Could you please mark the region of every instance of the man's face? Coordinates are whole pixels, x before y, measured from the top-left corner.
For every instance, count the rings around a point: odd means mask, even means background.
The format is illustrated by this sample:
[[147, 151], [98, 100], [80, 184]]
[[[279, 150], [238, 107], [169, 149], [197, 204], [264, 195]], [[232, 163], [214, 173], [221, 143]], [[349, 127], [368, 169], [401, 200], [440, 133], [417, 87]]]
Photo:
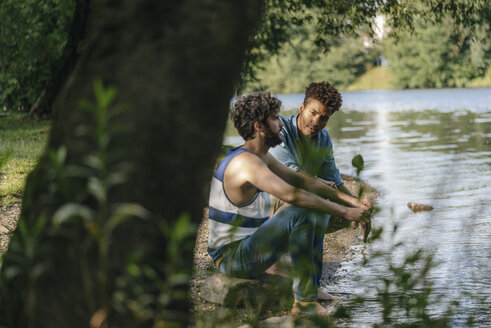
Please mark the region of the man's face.
[[303, 103], [300, 107], [300, 111], [297, 122], [298, 131], [303, 135], [309, 137], [313, 137], [323, 129], [326, 125], [330, 117], [335, 111], [329, 109], [316, 99], [309, 99], [306, 106]]
[[270, 147], [274, 147], [282, 143], [282, 141], [280, 133], [283, 126], [284, 125], [279, 116], [279, 113], [277, 113], [270, 115], [267, 119], [267, 124], [265, 124], [265, 142], [266, 146]]

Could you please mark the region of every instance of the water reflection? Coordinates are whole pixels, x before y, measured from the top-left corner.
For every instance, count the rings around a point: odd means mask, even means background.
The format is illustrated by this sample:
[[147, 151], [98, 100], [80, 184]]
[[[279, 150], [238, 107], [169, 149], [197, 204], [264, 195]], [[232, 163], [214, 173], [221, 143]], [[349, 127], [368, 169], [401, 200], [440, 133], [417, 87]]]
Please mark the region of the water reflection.
[[491, 120], [488, 113], [475, 113], [471, 112], [459, 113], [441, 112], [433, 110], [416, 112], [376, 112], [342, 111], [334, 115], [328, 125], [328, 130], [334, 138], [342, 140], [350, 139], [360, 144], [371, 144], [376, 140], [386, 140], [400, 149], [419, 151], [431, 151], [435, 150], [453, 153], [464, 152], [482, 152], [490, 149]]
[[[420, 110], [415, 111], [399, 110], [364, 111], [352, 110], [337, 113], [329, 123], [328, 128], [334, 140], [336, 159], [341, 171], [353, 174], [355, 170], [350, 167], [350, 159], [357, 153], [363, 154], [367, 168], [361, 176], [383, 192], [380, 200], [382, 210], [374, 220], [376, 226], [386, 228], [382, 241], [367, 248], [368, 257], [376, 251], [385, 251], [395, 260], [420, 248], [433, 252], [440, 265], [432, 271], [431, 278], [434, 283], [434, 301], [429, 313], [437, 316], [444, 314], [451, 300], [460, 300], [460, 305], [452, 319], [452, 326], [465, 326], [468, 316], [473, 316], [482, 327], [489, 324], [489, 309], [491, 305], [491, 215], [488, 207], [491, 202], [491, 177], [489, 170], [491, 163], [491, 107], [486, 113], [481, 105], [478, 111], [462, 110]], [[338, 285], [329, 287], [333, 292], [369, 294], [374, 304], [367, 304], [355, 314], [355, 321], [362, 326], [380, 322], [380, 306], [373, 286], [368, 286], [387, 274], [387, 262], [377, 260], [363, 268], [359, 260], [343, 264], [351, 275], [342, 276]], [[431, 212], [413, 214], [406, 206], [407, 201], [413, 201], [432, 204], [436, 209]], [[399, 242], [404, 242], [404, 248], [396, 251], [390, 247]], [[393, 236], [390, 232], [394, 224], [398, 224], [398, 232]]]

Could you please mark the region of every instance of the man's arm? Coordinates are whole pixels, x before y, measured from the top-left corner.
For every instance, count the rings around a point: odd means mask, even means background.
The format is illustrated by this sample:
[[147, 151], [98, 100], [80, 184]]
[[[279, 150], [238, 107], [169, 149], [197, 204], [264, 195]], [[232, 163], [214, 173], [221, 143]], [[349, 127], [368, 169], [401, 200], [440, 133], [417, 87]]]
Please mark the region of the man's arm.
[[[336, 185], [334, 182], [327, 180], [326, 180], [322, 178], [318, 178], [320, 181], [325, 183], [331, 187], [335, 188], [340, 191], [352, 197], [355, 197], [351, 192], [345, 185], [344, 183], [341, 184], [337, 186]], [[301, 171], [297, 171], [300, 173], [301, 173]]]
[[290, 184], [298, 188], [304, 189], [335, 202], [338, 203], [356, 207], [366, 210], [370, 209], [370, 204], [367, 204], [352, 196], [346, 194], [328, 186], [327, 184], [316, 179], [305, 173], [299, 173], [292, 170], [283, 165], [274, 158], [271, 154], [267, 154], [265, 160], [271, 171]]
[[352, 197], [355, 197], [345, 185], [344, 183], [342, 184], [337, 186], [337, 189], [342, 192]]
[[[326, 183], [334, 189], [336, 189], [354, 198], [356, 198], [342, 182], [339, 172], [335, 164], [330, 137], [327, 131], [323, 142], [326, 146], [324, 147], [329, 150], [327, 156], [324, 160], [324, 164], [320, 168], [320, 172], [321, 177], [317, 178], [322, 182]], [[269, 153], [282, 164], [303, 175], [307, 176], [311, 176], [299, 168], [297, 161], [293, 153], [296, 152], [293, 142], [289, 139], [288, 134], [291, 134], [285, 125], [282, 131], [283, 132], [282, 137], [283, 143], [269, 150]], [[325, 178], [328, 176], [333, 176], [332, 181]]]
[[[297, 188], [287, 182], [277, 175], [258, 157], [252, 154], [244, 154], [240, 156], [241, 163], [236, 162], [237, 166], [241, 168], [241, 174], [243, 174], [244, 179], [256, 187], [292, 205], [343, 217], [350, 221], [363, 222], [369, 220], [367, 215], [362, 208], [349, 208], [318, 196], [310, 192], [303, 189]], [[292, 171], [285, 167], [286, 170]]]

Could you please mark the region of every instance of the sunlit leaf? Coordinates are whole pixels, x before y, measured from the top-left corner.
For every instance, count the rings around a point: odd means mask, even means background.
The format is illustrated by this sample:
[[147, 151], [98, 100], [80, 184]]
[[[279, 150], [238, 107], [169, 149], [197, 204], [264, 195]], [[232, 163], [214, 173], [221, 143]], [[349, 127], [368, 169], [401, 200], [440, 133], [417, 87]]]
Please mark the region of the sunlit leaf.
[[110, 173], [106, 179], [105, 180], [106, 183], [108, 187], [111, 187], [119, 185], [123, 183], [127, 180], [127, 174], [126, 174], [123, 172], [115, 171], [117, 172]]
[[100, 158], [95, 155], [88, 155], [84, 161], [85, 164], [90, 167], [97, 171], [99, 171], [103, 169], [104, 168], [104, 164], [101, 160]]
[[94, 211], [88, 207], [80, 204], [74, 203], [66, 203], [61, 207], [57, 210], [53, 217], [53, 223], [56, 225], [60, 225], [72, 218], [81, 218], [85, 220], [92, 220], [95, 216]]
[[140, 205], [135, 203], [122, 203], [116, 205], [112, 214], [107, 224], [108, 224], [107, 228], [109, 232], [110, 231], [115, 228], [123, 222], [129, 219], [134, 218], [144, 219], [149, 217], [150, 213], [144, 208]]
[[103, 204], [107, 202], [107, 191], [105, 186], [102, 181], [98, 178], [94, 177], [90, 177], [88, 182], [87, 187], [89, 194], [93, 195], [99, 203], [99, 204]]

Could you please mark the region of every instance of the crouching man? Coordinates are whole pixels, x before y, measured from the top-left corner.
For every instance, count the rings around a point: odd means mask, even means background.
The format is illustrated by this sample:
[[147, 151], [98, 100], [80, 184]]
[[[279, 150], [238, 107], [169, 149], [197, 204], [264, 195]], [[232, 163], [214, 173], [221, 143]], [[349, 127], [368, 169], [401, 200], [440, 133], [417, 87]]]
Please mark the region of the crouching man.
[[[317, 242], [322, 238], [328, 223], [324, 214], [337, 215], [354, 222], [367, 222], [369, 207], [356, 199], [338, 191], [317, 179], [296, 172], [280, 163], [269, 154], [268, 150], [282, 142], [280, 135], [283, 124], [279, 116], [281, 101], [267, 93], [257, 92], [237, 99], [233, 106], [232, 117], [235, 126], [245, 141], [244, 145], [229, 151], [226, 156], [219, 164], [212, 180], [209, 203], [209, 254], [222, 273], [233, 277], [254, 279], [263, 275], [284, 254], [288, 253], [292, 259], [293, 287], [295, 299], [291, 313], [296, 314], [307, 308], [314, 308], [318, 315], [327, 315], [328, 311], [317, 302], [319, 284], [322, 267], [322, 243]], [[291, 205], [270, 217], [273, 196]]]

